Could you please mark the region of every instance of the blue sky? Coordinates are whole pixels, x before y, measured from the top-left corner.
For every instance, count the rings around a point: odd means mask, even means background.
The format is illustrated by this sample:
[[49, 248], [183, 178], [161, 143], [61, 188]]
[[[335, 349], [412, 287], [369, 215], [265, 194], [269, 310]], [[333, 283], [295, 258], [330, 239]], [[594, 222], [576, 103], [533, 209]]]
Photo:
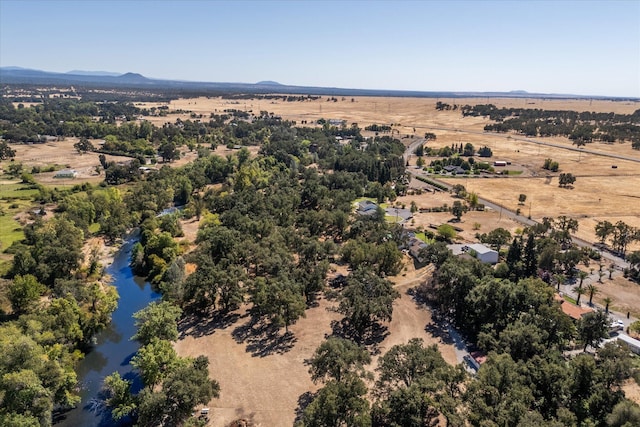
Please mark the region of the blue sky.
[[436, 91], [498, 91], [525, 90], [531, 92], [640, 97], [640, 0], [618, 1], [405, 1], [283, 1], [56, 1], [0, 0], [0, 66], [15, 66], [64, 72], [75, 69], [141, 73], [148, 77], [199, 81], [248, 82], [274, 80], [284, 84], [315, 86]]

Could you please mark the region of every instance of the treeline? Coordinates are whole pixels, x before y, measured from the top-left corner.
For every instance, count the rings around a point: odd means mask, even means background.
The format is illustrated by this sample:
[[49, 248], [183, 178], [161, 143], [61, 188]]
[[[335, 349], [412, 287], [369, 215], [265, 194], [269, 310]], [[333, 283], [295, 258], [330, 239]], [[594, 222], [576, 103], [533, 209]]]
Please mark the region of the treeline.
[[484, 131], [501, 132], [514, 131], [529, 136], [547, 137], [552, 136], [565, 136], [580, 145], [594, 141], [611, 142], [620, 142], [631, 141], [633, 148], [640, 149], [640, 127], [638, 123], [640, 119], [640, 109], [631, 114], [604, 113], [514, 108], [498, 108], [492, 104], [474, 105], [466, 105], [461, 108], [463, 116], [479, 116], [488, 117], [497, 123], [489, 124], [484, 127]]
[[[570, 244], [567, 235], [578, 227], [574, 221], [564, 217], [556, 220], [546, 219], [543, 224], [527, 229], [522, 236], [516, 236], [508, 249], [505, 262], [492, 269], [476, 260], [462, 260], [452, 256], [445, 246], [437, 243], [424, 250], [424, 256], [437, 267], [432, 280], [425, 284], [418, 293], [438, 309], [437, 315], [452, 322], [472, 342], [488, 355], [487, 361], [482, 365], [475, 380], [468, 382], [460, 398], [457, 412], [472, 425], [600, 425], [631, 425], [638, 420], [639, 408], [626, 398], [620, 387], [635, 371], [628, 348], [621, 344], [609, 343], [592, 355], [585, 353], [567, 359], [562, 353], [575, 345], [597, 349], [602, 338], [608, 337], [608, 315], [604, 312], [587, 313], [576, 325], [561, 310], [554, 298], [554, 286], [577, 274], [575, 267], [579, 261], [589, 263], [589, 253]], [[510, 240], [507, 230], [498, 229], [481, 239], [498, 249]], [[578, 294], [585, 294], [581, 279]]]
[[219, 396], [220, 388], [217, 381], [209, 379], [208, 368], [209, 362], [207, 356], [199, 356], [195, 358], [179, 357], [172, 345], [178, 338], [177, 322], [181, 314], [181, 309], [167, 302], [153, 303], [135, 314], [137, 332], [132, 338], [142, 345], [130, 361], [139, 374], [144, 386], [141, 391], [133, 387], [133, 381], [122, 377], [117, 371], [104, 379], [105, 403], [110, 410], [112, 419], [118, 424], [124, 423], [142, 426], [157, 426], [162, 425], [173, 426], [184, 425], [191, 417], [191, 425], [200, 425], [192, 415], [195, 405], [206, 404], [213, 398]]
[[627, 248], [629, 244], [640, 241], [640, 229], [635, 227], [630, 226], [621, 220], [614, 224], [606, 220], [603, 221], [598, 221], [595, 227], [595, 234], [600, 240], [600, 245], [607, 245], [607, 241], [612, 251], [622, 256], [629, 262], [630, 266], [624, 270], [624, 275], [640, 283], [640, 251], [635, 251], [627, 255]]
[[294, 102], [311, 101], [316, 100], [321, 98], [320, 96], [310, 95], [279, 95], [267, 94], [263, 95], [259, 94], [225, 94], [220, 96], [223, 99], [246, 100], [272, 100], [276, 101], [280, 100], [286, 102]]
[[94, 335], [109, 323], [118, 298], [116, 290], [103, 279], [97, 250], [91, 251], [85, 264], [82, 250], [85, 233], [68, 216], [58, 215], [45, 222], [38, 220], [25, 228], [25, 241], [11, 247], [9, 251], [15, 253], [13, 265], [6, 279], [2, 279], [2, 296], [10, 301], [11, 311], [3, 314], [0, 324], [0, 345], [2, 352], [0, 359], [0, 425], [51, 426], [53, 411], [74, 406], [80, 401], [75, 365], [90, 346]]

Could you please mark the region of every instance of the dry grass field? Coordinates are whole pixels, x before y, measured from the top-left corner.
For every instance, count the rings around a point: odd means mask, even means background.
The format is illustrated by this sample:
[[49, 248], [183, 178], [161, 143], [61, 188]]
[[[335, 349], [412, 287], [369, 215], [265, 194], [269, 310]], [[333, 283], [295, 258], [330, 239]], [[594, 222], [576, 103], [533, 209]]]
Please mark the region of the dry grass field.
[[[170, 110], [185, 110], [208, 117], [210, 113], [221, 114], [226, 108], [257, 112], [265, 110], [299, 123], [303, 120], [313, 123], [320, 118], [344, 120], [347, 124], [356, 123], [362, 128], [371, 124], [393, 124], [398, 137], [410, 143], [412, 134], [418, 137], [427, 132], [435, 133], [438, 139], [429, 142], [429, 146], [436, 147], [469, 142], [477, 148], [486, 145], [494, 152], [493, 160], [504, 160], [512, 163], [509, 169], [522, 171], [521, 175], [502, 178], [456, 178], [456, 183], [461, 183], [484, 198], [514, 210], [520, 207], [524, 213], [538, 220], [545, 216], [555, 217], [565, 215], [578, 219], [580, 226], [577, 236], [589, 241], [595, 241], [594, 227], [597, 221], [606, 220], [614, 223], [620, 220], [640, 228], [640, 152], [632, 149], [630, 143], [619, 144], [593, 143], [585, 146], [583, 152], [523, 141], [518, 135], [484, 133], [483, 128], [489, 119], [478, 117], [463, 117], [459, 111], [436, 111], [435, 106], [438, 101], [461, 106], [490, 103], [500, 107], [529, 108], [622, 113], [629, 114], [640, 108], [640, 102], [600, 100], [512, 98], [458, 98], [452, 99], [353, 97], [339, 97], [337, 102], [327, 101], [327, 97], [299, 102], [263, 100], [234, 100], [202, 97], [176, 100], [167, 104]], [[557, 178], [560, 172], [572, 172], [577, 178], [573, 189], [559, 189]], [[545, 158], [551, 158], [561, 164], [559, 173], [550, 173], [542, 168]], [[535, 140], [575, 148], [567, 138], [535, 138]], [[158, 124], [179, 118], [188, 119], [189, 113], [151, 119]], [[631, 157], [637, 161], [621, 160], [589, 153], [594, 152]], [[519, 193], [527, 194], [526, 206], [518, 206]], [[163, 104], [144, 103], [138, 106], [158, 106]], [[630, 250], [640, 249], [640, 243], [635, 243]], [[410, 162], [415, 165], [415, 156]]]
[[[259, 330], [258, 325], [250, 329], [246, 306], [235, 315], [226, 319], [208, 322], [186, 318], [181, 327], [181, 337], [174, 347], [181, 356], [197, 356], [201, 354], [208, 356], [210, 362], [209, 369], [211, 377], [219, 381], [221, 388], [220, 398], [207, 403], [213, 414], [209, 425], [216, 427], [228, 426], [231, 421], [241, 418], [249, 420], [257, 426], [293, 426], [299, 399], [306, 393], [315, 391], [322, 385], [311, 382], [306, 362], [324, 339], [332, 333], [331, 322], [338, 320], [342, 317], [330, 309], [336, 302], [321, 298], [317, 307], [307, 310], [305, 317], [289, 328], [293, 335], [286, 337], [283, 330], [276, 336], [271, 336]], [[416, 285], [430, 273], [428, 269], [414, 270], [410, 261], [404, 274], [392, 279], [401, 296], [394, 304], [393, 320], [388, 324], [388, 336], [374, 349], [376, 353], [368, 370], [374, 372], [378, 358], [394, 345], [407, 343], [411, 338], [418, 337], [423, 339], [426, 345], [437, 344], [446, 361], [453, 364], [457, 363], [454, 347], [428, 331], [431, 320], [430, 312], [415, 302], [406, 290]]]
[[[564, 138], [535, 139], [567, 147], [553, 147], [519, 140], [517, 136], [488, 134], [482, 131], [487, 118], [463, 118], [459, 111], [435, 111], [435, 103], [439, 101], [457, 105], [491, 103], [497, 106], [565, 110], [630, 113], [640, 108], [640, 102], [621, 101], [475, 98], [471, 99], [450, 99], [350, 97], [333, 102], [324, 97], [319, 100], [298, 102], [262, 100], [226, 100], [219, 98], [180, 99], [169, 103], [140, 103], [140, 107], [168, 105], [170, 110], [180, 109], [202, 115], [206, 121], [210, 114], [232, 109], [272, 112], [288, 120], [314, 122], [319, 118], [344, 120], [347, 124], [356, 123], [362, 128], [373, 123], [393, 125], [395, 136], [408, 143], [427, 132], [434, 132], [438, 138], [428, 144], [434, 147], [470, 142], [477, 148], [487, 144], [494, 152], [493, 160], [511, 161], [509, 169], [523, 171], [518, 176], [487, 178], [448, 178], [448, 183], [461, 183], [470, 191], [513, 210], [519, 208], [534, 219], [564, 215], [578, 219], [580, 226], [577, 236], [594, 242], [594, 226], [598, 220], [621, 221], [640, 228], [640, 163], [593, 154], [588, 151], [625, 156], [640, 160], [640, 152], [631, 149], [630, 144], [589, 144], [582, 153], [572, 150], [571, 142]], [[238, 418], [245, 418], [260, 426], [291, 426], [294, 420], [299, 397], [320, 387], [311, 382], [306, 362], [317, 346], [332, 332], [330, 323], [341, 317], [330, 309], [336, 302], [321, 298], [317, 307], [312, 308], [292, 328], [290, 337], [270, 336], [256, 326], [251, 330], [245, 306], [235, 315], [225, 319], [204, 320], [184, 319], [176, 349], [181, 356], [208, 355], [211, 375], [221, 383], [221, 397], [208, 403], [212, 413], [210, 425], [223, 427]], [[405, 270], [392, 280], [402, 296], [394, 305], [393, 321], [386, 325], [389, 333], [376, 349], [382, 354], [393, 345], [406, 342], [412, 337], [422, 337], [427, 344], [437, 344], [448, 363], [457, 363], [453, 347], [430, 333], [431, 315], [407, 294], [407, 290], [421, 281], [430, 273], [427, 269], [416, 271], [408, 258]], [[56, 180], [51, 173], [35, 175], [36, 180], [47, 185], [70, 185], [86, 181], [97, 183], [104, 178], [94, 173], [99, 161], [96, 153], [80, 155], [73, 148], [74, 138], [65, 141], [31, 146], [16, 146], [17, 157], [26, 167], [58, 165], [78, 170], [80, 175], [75, 180]], [[464, 229], [459, 234], [460, 241], [474, 241], [476, 232], [485, 233], [497, 227], [507, 228], [513, 235], [522, 225], [495, 211], [468, 212], [457, 225]], [[640, 287], [624, 280], [618, 272], [612, 280], [604, 279], [594, 300], [599, 303], [608, 295], [614, 299], [612, 310], [638, 312], [640, 305]], [[398, 202], [408, 207], [413, 200], [421, 208], [451, 205], [454, 200], [449, 193], [426, 193], [399, 197]], [[557, 174], [550, 174], [541, 168], [546, 157], [560, 163], [560, 171], [576, 174], [577, 180], [573, 189], [559, 189]], [[407, 227], [426, 228], [431, 224], [439, 225], [451, 219], [451, 213], [418, 213]], [[148, 118], [157, 125], [191, 117], [190, 113]], [[197, 221], [183, 223], [187, 240], [197, 232]], [[183, 150], [183, 157], [172, 165], [182, 165], [193, 160], [196, 154]], [[234, 151], [220, 145], [215, 153], [225, 155]], [[520, 192], [528, 196], [524, 206], [517, 205]], [[424, 187], [423, 183], [413, 180], [411, 186], [416, 188]], [[377, 354], [369, 369], [376, 366]], [[630, 249], [640, 249], [637, 242]], [[109, 160], [126, 160], [109, 156]]]

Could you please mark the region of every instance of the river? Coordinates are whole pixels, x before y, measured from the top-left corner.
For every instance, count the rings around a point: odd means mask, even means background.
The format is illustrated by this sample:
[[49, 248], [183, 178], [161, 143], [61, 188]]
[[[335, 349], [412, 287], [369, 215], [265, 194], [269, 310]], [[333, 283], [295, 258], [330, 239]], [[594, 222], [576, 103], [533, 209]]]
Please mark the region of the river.
[[109, 413], [103, 409], [99, 396], [104, 378], [117, 370], [121, 376], [134, 381], [134, 390], [142, 385], [129, 363], [139, 347], [138, 343], [129, 339], [137, 332], [132, 315], [147, 306], [150, 302], [160, 298], [160, 294], [153, 291], [149, 283], [134, 275], [129, 265], [131, 250], [138, 237], [130, 237], [123, 245], [116, 255], [112, 264], [106, 270], [112, 279], [112, 283], [117, 289], [120, 296], [117, 309], [113, 312], [111, 325], [96, 336], [96, 344], [79, 364], [77, 371], [80, 388], [81, 403], [74, 409], [58, 416], [56, 426], [67, 427], [113, 426]]

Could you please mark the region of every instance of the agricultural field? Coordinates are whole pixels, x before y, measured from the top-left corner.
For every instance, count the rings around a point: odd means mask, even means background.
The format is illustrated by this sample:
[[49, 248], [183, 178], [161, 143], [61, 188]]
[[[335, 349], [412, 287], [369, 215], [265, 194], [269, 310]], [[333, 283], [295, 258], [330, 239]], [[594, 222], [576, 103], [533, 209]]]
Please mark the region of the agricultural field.
[[[279, 115], [284, 119], [311, 124], [322, 118], [342, 120], [349, 126], [354, 122], [361, 128], [373, 124], [392, 125], [393, 134], [408, 144], [428, 132], [434, 133], [438, 139], [427, 143], [428, 147], [438, 148], [446, 146], [470, 143], [477, 149], [486, 145], [494, 152], [491, 161], [498, 160], [508, 161], [512, 164], [506, 168], [517, 173], [507, 178], [458, 178], [445, 180], [450, 184], [460, 183], [483, 198], [495, 202], [512, 210], [520, 209], [536, 221], [546, 216], [555, 217], [564, 215], [577, 219], [580, 225], [576, 236], [588, 241], [596, 241], [594, 228], [597, 221], [624, 222], [635, 227], [640, 227], [640, 198], [635, 190], [640, 184], [640, 151], [632, 149], [630, 143], [590, 143], [578, 151], [569, 139], [561, 137], [527, 138], [513, 134], [499, 134], [483, 132], [483, 126], [490, 122], [488, 118], [476, 117], [462, 117], [460, 111], [435, 109], [437, 101], [459, 106], [491, 103], [498, 107], [605, 112], [628, 114], [640, 109], [640, 102], [603, 100], [508, 98], [453, 98], [449, 99], [354, 97], [337, 98], [336, 102], [321, 99], [290, 102], [261, 99], [237, 100], [202, 97], [176, 100], [169, 103], [139, 103], [138, 107], [168, 106], [171, 111], [181, 110], [208, 117], [210, 113], [220, 114], [229, 109], [254, 112], [265, 111]], [[559, 173], [572, 173], [577, 179], [572, 189], [558, 188]], [[191, 113], [149, 118], [157, 125], [177, 119], [188, 120]], [[561, 164], [559, 171], [553, 174], [541, 168], [548, 157]], [[518, 194], [528, 195], [524, 207], [518, 204]], [[628, 157], [634, 161], [608, 157], [608, 154]], [[628, 249], [637, 251], [640, 247], [637, 242]], [[413, 155], [409, 161], [413, 167], [417, 158]], [[364, 131], [363, 135], [372, 137], [373, 133]], [[544, 145], [536, 142], [554, 144], [560, 147]], [[427, 164], [434, 158], [424, 157]]]
[[[577, 236], [590, 241], [595, 241], [593, 226], [599, 220], [620, 221], [640, 228], [639, 199], [634, 190], [640, 183], [639, 152], [632, 150], [630, 144], [591, 144], [577, 151], [567, 138], [524, 140], [517, 135], [485, 133], [482, 129], [489, 120], [479, 117], [462, 117], [459, 111], [436, 111], [436, 101], [460, 104], [490, 102], [500, 106], [520, 106], [534, 108], [634, 112], [640, 105], [632, 102], [489, 99], [457, 99], [367, 98], [357, 97], [331, 101], [323, 100], [288, 102], [260, 100], [234, 101], [217, 98], [182, 99], [169, 103], [169, 109], [188, 112], [148, 118], [157, 125], [202, 114], [204, 120], [212, 113], [220, 114], [229, 109], [268, 111], [287, 119], [312, 125], [320, 118], [342, 120], [349, 126], [356, 122], [361, 129], [371, 124], [392, 125], [392, 134], [408, 146], [429, 131], [438, 137], [426, 144], [434, 148], [471, 143], [477, 148], [488, 145], [493, 151], [493, 160], [509, 161], [510, 176], [431, 176], [448, 184], [462, 184], [469, 191], [512, 210], [520, 209], [535, 220], [563, 215], [578, 219], [580, 226]], [[241, 417], [257, 425], [292, 425], [305, 396], [319, 388], [310, 378], [307, 361], [321, 342], [330, 335], [337, 319], [336, 304], [329, 293], [319, 298], [316, 305], [305, 311], [305, 317], [290, 326], [290, 334], [269, 334], [258, 325], [251, 325], [250, 306], [245, 298], [239, 309], [226, 317], [185, 317], [180, 325], [180, 338], [174, 345], [179, 356], [206, 355], [210, 361], [209, 374], [220, 382], [221, 396], [208, 403], [216, 415], [210, 424], [222, 427]], [[383, 338], [373, 349], [373, 361], [365, 368], [373, 374], [378, 358], [394, 345], [419, 337], [428, 345], [435, 344], [449, 364], [461, 362], [454, 343], [433, 319], [430, 311], [416, 301], [408, 291], [431, 276], [431, 267], [417, 267], [405, 254], [401, 273], [390, 279], [401, 296], [393, 303], [394, 313]], [[76, 179], [56, 179], [53, 171], [33, 174], [35, 181], [46, 186], [60, 188], [86, 182], [97, 184], [103, 180], [97, 153], [78, 154], [73, 145], [78, 139], [68, 138], [63, 141], [34, 145], [16, 145], [16, 161], [23, 164], [25, 170], [70, 168], [79, 171]], [[419, 212], [402, 226], [421, 232], [452, 221], [452, 213], [427, 211], [459, 201], [447, 191], [428, 191], [431, 186], [412, 178], [408, 194], [380, 207], [417, 207]], [[524, 226], [499, 210], [489, 210], [466, 212], [455, 225], [459, 229], [455, 241], [476, 242], [476, 233], [486, 233], [500, 226], [515, 236]], [[0, 235], [3, 247], [20, 238], [18, 212], [30, 210], [31, 190], [16, 180], [2, 186], [3, 227]], [[640, 292], [617, 271], [613, 279], [605, 281], [594, 301], [601, 303], [605, 297], [613, 297], [612, 310], [637, 312], [633, 307], [640, 307]], [[179, 241], [194, 242], [200, 222], [192, 219], [183, 222], [184, 235]], [[559, 172], [572, 173], [578, 178], [572, 188], [559, 188], [558, 181]], [[181, 158], [169, 166], [186, 165], [197, 157], [196, 153], [180, 146]], [[553, 174], [541, 168], [547, 157], [560, 163], [560, 170]], [[331, 263], [331, 274], [349, 275], [346, 266]], [[220, 144], [214, 152], [224, 157], [237, 151]], [[107, 156], [108, 161], [127, 161], [127, 157]], [[411, 156], [408, 163], [414, 171], [417, 157]], [[519, 193], [528, 196], [524, 205], [518, 202]], [[260, 148], [253, 146], [249, 150], [254, 156]], [[94, 239], [88, 245], [101, 245], [102, 241]], [[166, 105], [146, 103], [138, 107]], [[375, 132], [365, 131], [364, 136], [373, 136]], [[108, 259], [109, 253], [103, 253], [100, 259]], [[611, 155], [630, 157], [622, 160]], [[629, 250], [640, 247], [636, 242]]]

